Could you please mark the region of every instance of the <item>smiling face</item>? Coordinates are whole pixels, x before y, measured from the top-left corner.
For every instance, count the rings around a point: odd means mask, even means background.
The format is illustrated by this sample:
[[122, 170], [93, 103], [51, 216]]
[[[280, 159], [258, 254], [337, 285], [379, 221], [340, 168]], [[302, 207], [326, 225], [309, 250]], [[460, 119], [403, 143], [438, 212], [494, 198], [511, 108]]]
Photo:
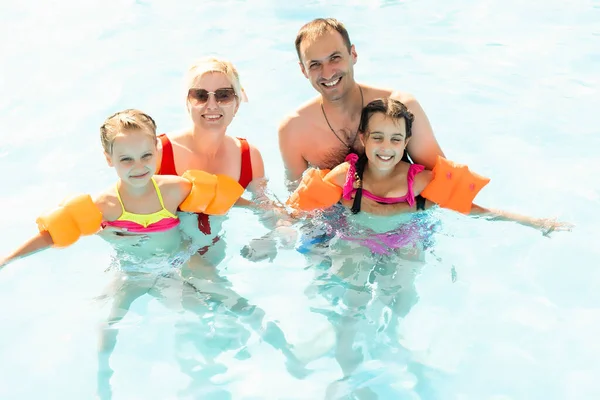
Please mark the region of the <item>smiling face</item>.
[[119, 177], [123, 183], [131, 185], [135, 187], [142, 187], [148, 184], [152, 176], [156, 173], [157, 163], [157, 144], [156, 137], [150, 133], [143, 130], [134, 130], [130, 131], [119, 132], [113, 139], [111, 153], [104, 153], [109, 166], [114, 167]]
[[100, 128], [100, 135], [105, 157], [109, 166], [114, 167], [119, 177], [124, 183], [139, 187], [147, 184], [156, 171], [157, 165], [157, 147], [156, 124], [150, 116], [136, 109], [127, 109], [118, 112], [108, 117]]
[[361, 141], [365, 148], [365, 153], [369, 161], [369, 166], [380, 171], [388, 171], [394, 168], [402, 159], [407, 144], [410, 138], [407, 138], [406, 125], [404, 118], [397, 119], [389, 117], [380, 111], [370, 116], [366, 132], [361, 133]]
[[218, 72], [207, 72], [194, 79], [188, 92], [187, 104], [190, 115], [195, 126], [205, 130], [215, 130], [224, 131], [233, 119], [239, 107], [240, 101], [236, 94], [232, 83], [224, 73]]
[[300, 62], [300, 66], [303, 73], [310, 81], [312, 85], [326, 100], [333, 101], [338, 100], [354, 87], [353, 66], [356, 62], [357, 56], [355, 49], [353, 45], [348, 50], [348, 45], [345, 43], [341, 34], [335, 30], [329, 29], [317, 37], [305, 39], [299, 46]]

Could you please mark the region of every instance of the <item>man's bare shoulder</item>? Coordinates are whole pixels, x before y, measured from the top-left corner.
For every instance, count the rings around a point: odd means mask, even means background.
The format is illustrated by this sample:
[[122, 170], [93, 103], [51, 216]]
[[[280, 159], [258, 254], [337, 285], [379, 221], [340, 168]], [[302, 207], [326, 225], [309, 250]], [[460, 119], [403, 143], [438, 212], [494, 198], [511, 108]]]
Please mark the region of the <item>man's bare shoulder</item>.
[[393, 92], [393, 90], [386, 88], [377, 87], [363, 84], [360, 85], [363, 91], [364, 101], [365, 105], [370, 102], [378, 98], [390, 97]]
[[416, 102], [416, 99], [414, 95], [408, 92], [396, 90], [391, 92], [390, 97], [401, 102], [407, 106]]
[[313, 123], [315, 114], [318, 110], [319, 100], [318, 96], [303, 104], [295, 110], [284, 117], [280, 123], [279, 128], [279, 133], [280, 137], [293, 137], [303, 133]]
[[410, 93], [403, 91], [387, 88], [378, 87], [361, 84], [363, 91], [365, 99], [365, 104], [377, 98], [382, 98], [389, 97], [400, 101], [406, 104], [408, 102], [415, 101], [415, 97]]

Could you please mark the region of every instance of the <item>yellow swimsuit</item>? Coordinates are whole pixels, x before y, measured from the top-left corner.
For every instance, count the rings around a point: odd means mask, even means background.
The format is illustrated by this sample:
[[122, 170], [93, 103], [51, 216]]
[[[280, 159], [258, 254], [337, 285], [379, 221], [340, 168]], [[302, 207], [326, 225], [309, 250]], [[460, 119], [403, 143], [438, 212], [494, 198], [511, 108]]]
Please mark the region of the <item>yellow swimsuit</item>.
[[105, 221], [102, 226], [112, 226], [127, 229], [128, 232], [141, 233], [163, 232], [179, 225], [179, 218], [164, 207], [162, 195], [153, 177], [151, 179], [162, 208], [158, 211], [150, 214], [136, 214], [126, 211], [119, 193], [118, 188], [116, 188], [117, 197], [122, 207], [122, 214], [116, 221]]

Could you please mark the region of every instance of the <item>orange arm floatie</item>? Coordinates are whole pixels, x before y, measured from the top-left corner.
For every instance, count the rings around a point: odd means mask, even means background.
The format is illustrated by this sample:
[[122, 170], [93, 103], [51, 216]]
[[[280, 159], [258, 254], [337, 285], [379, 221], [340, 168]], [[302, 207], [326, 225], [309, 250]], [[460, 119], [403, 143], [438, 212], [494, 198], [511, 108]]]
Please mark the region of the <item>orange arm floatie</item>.
[[297, 189], [292, 194], [286, 203], [289, 206], [297, 210], [310, 211], [317, 209], [325, 209], [330, 207], [337, 203], [341, 198], [343, 189], [327, 179], [326, 176], [330, 171], [329, 169], [319, 170], [312, 168], [305, 173], [301, 182]]
[[192, 183], [192, 187], [189, 194], [179, 207], [182, 211], [208, 214], [213, 215], [224, 215], [236, 202], [241, 196], [245, 189], [236, 181], [228, 176], [219, 174], [215, 175], [199, 170], [188, 170], [181, 176]]
[[89, 195], [80, 195], [65, 200], [55, 209], [38, 217], [36, 221], [40, 232], [47, 231], [51, 237], [55, 247], [65, 247], [74, 243], [83, 235], [91, 235], [95, 233], [100, 229], [102, 221], [102, 214]]
[[434, 178], [429, 184], [421, 193], [422, 196], [444, 208], [451, 209], [463, 213], [469, 213], [474, 199], [480, 190], [489, 183], [490, 179], [479, 175], [470, 171], [466, 165], [462, 165], [456, 164], [442, 157], [438, 156], [436, 163], [433, 170]]

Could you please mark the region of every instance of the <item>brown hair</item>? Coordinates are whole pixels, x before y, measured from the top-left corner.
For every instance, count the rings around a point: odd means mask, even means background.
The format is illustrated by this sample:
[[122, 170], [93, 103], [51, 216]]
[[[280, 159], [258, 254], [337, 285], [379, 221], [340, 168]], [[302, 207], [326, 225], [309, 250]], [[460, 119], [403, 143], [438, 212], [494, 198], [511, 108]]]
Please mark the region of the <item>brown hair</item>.
[[156, 123], [150, 116], [136, 109], [125, 109], [127, 110], [120, 111], [108, 117], [100, 128], [101, 141], [105, 152], [111, 155], [112, 151], [112, 146], [116, 136], [120, 133], [135, 131], [142, 131], [148, 134], [156, 140]]
[[[414, 116], [403, 103], [397, 100], [389, 98], [380, 98], [372, 101], [363, 108], [359, 125], [359, 131], [368, 136], [369, 135], [368, 128], [369, 119], [376, 113], [380, 113], [393, 120], [398, 122], [403, 118], [406, 125], [406, 140], [411, 136], [411, 128], [414, 120]], [[359, 181], [360, 185], [355, 194], [354, 200], [350, 211], [355, 214], [360, 212], [362, 197], [362, 181], [365, 168], [368, 162], [368, 158], [365, 152], [359, 155], [355, 168], [356, 177]]]
[[302, 63], [302, 59], [300, 53], [300, 45], [305, 39], [313, 41], [326, 33], [333, 31], [337, 31], [341, 36], [349, 52], [351, 51], [351, 43], [348, 32], [343, 24], [339, 21], [333, 18], [317, 18], [301, 27], [298, 33], [295, 41], [295, 45], [298, 57]]
[[365, 106], [362, 111], [359, 127], [359, 131], [368, 135], [368, 124], [371, 116], [376, 113], [382, 113], [387, 117], [397, 121], [404, 118], [406, 126], [406, 138], [411, 137], [411, 128], [414, 120], [414, 116], [402, 102], [391, 98], [380, 98], [372, 101]]

